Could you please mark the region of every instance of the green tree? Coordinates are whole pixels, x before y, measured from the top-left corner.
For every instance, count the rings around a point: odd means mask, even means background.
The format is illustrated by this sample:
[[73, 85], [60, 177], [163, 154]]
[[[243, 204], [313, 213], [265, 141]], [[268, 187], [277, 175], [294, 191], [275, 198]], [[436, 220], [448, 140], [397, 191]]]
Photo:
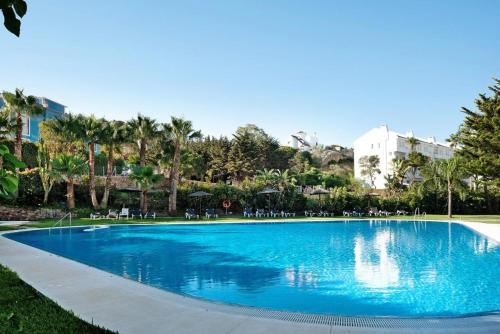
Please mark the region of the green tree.
[[18, 37], [20, 36], [21, 23], [20, 19], [26, 14], [27, 10], [27, 5], [26, 1], [22, 0], [0, 0], [0, 9], [2, 11], [4, 18], [4, 25], [7, 30]]
[[84, 136], [84, 129], [82, 125], [81, 115], [65, 114], [63, 117], [47, 120], [41, 123], [41, 132], [43, 140], [49, 152], [53, 154], [59, 153], [66, 153], [70, 155], [73, 155], [80, 151], [83, 152], [84, 148], [82, 139]]
[[22, 141], [23, 123], [22, 116], [32, 116], [41, 114], [44, 112], [44, 108], [37, 103], [36, 97], [32, 96], [25, 96], [22, 89], [16, 89], [14, 94], [6, 92], [3, 93], [3, 98], [6, 103], [5, 110], [9, 113], [14, 114], [16, 118], [15, 140], [14, 153], [17, 159], [22, 160]]
[[415, 151], [417, 147], [420, 143], [420, 141], [414, 137], [412, 136], [410, 137], [408, 137], [406, 141], [410, 147], [410, 152], [415, 152]]
[[232, 179], [237, 182], [241, 182], [246, 177], [254, 175], [257, 170], [261, 169], [262, 161], [264, 158], [264, 153], [258, 149], [258, 144], [254, 134], [250, 131], [241, 130], [236, 132], [232, 141], [228, 157], [227, 168], [228, 172], [232, 175]]
[[380, 159], [379, 157], [375, 155], [370, 155], [372, 156], [362, 156], [359, 160], [359, 162], [361, 170], [361, 175], [369, 178], [370, 184], [372, 188], [375, 188], [375, 182], [376, 176], [377, 174], [381, 174], [381, 170], [379, 168], [380, 163]]
[[172, 167], [170, 171], [170, 184], [169, 207], [169, 214], [176, 214], [177, 208], [177, 188], [179, 180], [181, 157], [181, 153], [191, 141], [201, 138], [201, 132], [193, 130], [192, 122], [181, 118], [172, 117], [170, 123], [164, 125], [164, 132], [166, 136], [171, 138], [171, 142], [174, 149], [173, 161], [172, 162]]
[[25, 164], [23, 163], [10, 153], [8, 147], [4, 145], [0, 145], [0, 159], [2, 162], [2, 166], [0, 166], [0, 198], [10, 198], [15, 197], [18, 189], [19, 182], [18, 178], [15, 173], [16, 169], [23, 168], [25, 167]]
[[52, 169], [56, 178], [57, 179], [65, 181], [67, 185], [67, 205], [68, 209], [73, 209], [75, 205], [74, 186], [75, 178], [84, 174], [87, 172], [88, 166], [86, 162], [78, 156], [65, 155], [61, 155], [56, 158], [52, 160]]
[[222, 137], [218, 139], [213, 139], [209, 141], [209, 146], [208, 150], [209, 158], [207, 164], [208, 164], [207, 173], [208, 178], [213, 182], [224, 180], [226, 179], [229, 173], [227, 168], [228, 160], [228, 156], [231, 149], [231, 144], [227, 137]]
[[260, 182], [267, 186], [274, 186], [277, 178], [277, 171], [273, 169], [269, 169], [265, 168], [264, 169], [256, 171], [256, 174], [255, 179]]
[[412, 187], [415, 182], [416, 181], [419, 170], [424, 166], [425, 166], [429, 159], [421, 153], [413, 151], [408, 154], [408, 157], [406, 161], [405, 159], [405, 163], [408, 168], [407, 174], [409, 174], [410, 178], [409, 182], [409, 186]]
[[111, 179], [113, 171], [113, 167], [114, 155], [115, 151], [119, 150], [121, 145], [127, 142], [127, 132], [126, 123], [119, 121], [105, 121], [103, 124], [100, 140], [107, 152], [106, 173], [105, 186], [104, 191], [100, 205], [101, 208], [107, 208], [108, 204], [109, 196], [111, 188]]
[[82, 140], [87, 145], [88, 149], [88, 161], [89, 169], [88, 167], [89, 179], [89, 191], [92, 205], [94, 209], [99, 209], [99, 204], [96, 193], [95, 174], [95, 155], [96, 145], [100, 142], [103, 137], [103, 119], [98, 119], [92, 115], [90, 117], [80, 116], [80, 125], [83, 131], [83, 135]]
[[447, 192], [447, 199], [448, 217], [452, 219], [452, 199], [454, 190], [460, 191], [462, 195], [466, 188], [466, 185], [463, 180], [464, 180], [466, 176], [461, 164], [460, 158], [454, 157], [447, 160], [435, 160], [428, 163], [422, 171], [424, 176], [424, 184], [432, 185], [437, 190], [443, 190]]
[[9, 113], [3, 110], [0, 110], [0, 139], [5, 139], [6, 137], [14, 132], [16, 128], [16, 124], [15, 122], [9, 114]]
[[38, 167], [37, 170], [40, 177], [44, 193], [43, 203], [47, 205], [50, 192], [51, 191], [56, 180], [56, 176], [52, 169], [52, 164], [49, 152], [46, 146], [43, 142], [43, 140], [41, 140], [38, 145], [37, 158]]
[[136, 140], [139, 150], [139, 165], [143, 168], [146, 164], [146, 152], [148, 145], [158, 134], [158, 126], [155, 120], [151, 118], [139, 114], [135, 119], [129, 121], [128, 125], [129, 129], [129, 133], [134, 140]]
[[494, 212], [498, 211], [498, 197], [500, 185], [500, 80], [494, 79], [495, 83], [490, 87], [491, 95], [481, 94], [475, 102], [476, 110], [471, 110], [467, 108], [462, 108], [465, 118], [457, 133], [451, 139], [456, 144], [457, 148], [456, 154], [463, 158], [463, 163], [469, 173], [475, 176], [476, 180], [482, 184], [485, 196], [487, 200], [489, 211]]
[[155, 185], [161, 182], [163, 175], [159, 174], [155, 174], [153, 168], [149, 166], [143, 167], [136, 167], [133, 169], [133, 173], [128, 176], [133, 181], [134, 181], [141, 191], [143, 201], [141, 204], [141, 210], [143, 214], [147, 213], [148, 209], [148, 200], [147, 195], [149, 190]]

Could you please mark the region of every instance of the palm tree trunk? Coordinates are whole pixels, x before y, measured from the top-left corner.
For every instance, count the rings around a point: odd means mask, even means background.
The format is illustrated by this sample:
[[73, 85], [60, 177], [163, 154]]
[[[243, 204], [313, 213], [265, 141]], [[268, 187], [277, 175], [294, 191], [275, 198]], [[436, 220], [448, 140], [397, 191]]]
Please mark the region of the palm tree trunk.
[[73, 179], [68, 179], [67, 184], [67, 205], [68, 209], [72, 209], [75, 207], [74, 192], [74, 186]]
[[98, 209], [99, 205], [96, 194], [95, 175], [95, 143], [90, 143], [89, 146], [89, 186], [90, 194], [92, 205], [94, 209]]
[[107, 172], [106, 176], [104, 192], [101, 203], [100, 207], [103, 208], [107, 208], [110, 190], [111, 188], [111, 182], [113, 163], [113, 151], [114, 147], [111, 143], [108, 147], [107, 168]]
[[144, 167], [145, 166], [145, 162], [146, 146], [147, 143], [146, 143], [145, 139], [141, 139], [140, 142], [140, 150], [139, 154], [140, 162], [139, 160], [140, 166], [140, 167]]
[[[145, 139], [141, 139], [140, 142], [140, 146], [139, 159], [140, 157], [139, 163], [140, 167], [145, 167], [145, 161], [146, 147], [146, 143]], [[145, 201], [143, 192], [141, 192], [140, 195], [140, 207], [142, 208], [144, 205], [144, 201]]]
[[147, 213], [148, 208], [147, 195], [147, 191], [142, 191], [144, 192], [141, 192], [143, 199], [143, 203], [141, 209], [142, 207], [142, 213], [145, 214]]
[[450, 181], [448, 178], [448, 218], [452, 218], [452, 186]]
[[17, 123], [16, 130], [15, 138], [14, 155], [20, 160], [22, 160], [22, 133], [23, 129], [22, 116], [20, 112], [17, 112], [16, 117], [16, 125]]
[[181, 148], [179, 143], [177, 143], [175, 149], [174, 159], [172, 165], [171, 173], [170, 178], [170, 185], [169, 208], [169, 214], [174, 215], [176, 214], [177, 191], [177, 189], [179, 176], [180, 160]]

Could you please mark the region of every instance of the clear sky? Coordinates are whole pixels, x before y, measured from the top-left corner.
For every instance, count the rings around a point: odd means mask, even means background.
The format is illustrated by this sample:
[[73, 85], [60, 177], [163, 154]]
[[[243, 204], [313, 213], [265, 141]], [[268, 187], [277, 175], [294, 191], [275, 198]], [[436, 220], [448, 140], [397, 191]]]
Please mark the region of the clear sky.
[[402, 132], [412, 129], [418, 137], [435, 135], [441, 141], [455, 131], [464, 116], [459, 111], [461, 106], [472, 106], [477, 94], [485, 91], [495, 75], [500, 78], [500, 0], [382, 1], [305, 1], [282, 0], [170, 1], [93, 0], [89, 1], [45, 0], [28, 0], [28, 13], [22, 21], [22, 38], [18, 39], [4, 30], [0, 30], [0, 90], [13, 90], [17, 87], [24, 88], [27, 93], [51, 98], [68, 106], [70, 111], [125, 120], [140, 112], [164, 122], [172, 115], [183, 116], [193, 121], [195, 127], [210, 135], [231, 135], [239, 125], [253, 122], [284, 142], [290, 133], [300, 130], [317, 134], [321, 143], [351, 145], [354, 139], [368, 129], [386, 122], [391, 129]]

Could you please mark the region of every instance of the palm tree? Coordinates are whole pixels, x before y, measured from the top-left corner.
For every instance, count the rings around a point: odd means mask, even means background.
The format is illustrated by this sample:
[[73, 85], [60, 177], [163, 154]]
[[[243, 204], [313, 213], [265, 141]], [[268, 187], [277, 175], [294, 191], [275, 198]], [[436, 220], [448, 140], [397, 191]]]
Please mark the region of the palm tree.
[[148, 143], [158, 134], [158, 127], [154, 119], [147, 117], [143, 116], [139, 114], [136, 119], [131, 120], [128, 124], [131, 137], [136, 140], [139, 148], [139, 156], [140, 166], [143, 167], [146, 165], [146, 152]]
[[[139, 150], [139, 166], [143, 168], [146, 164], [146, 153], [148, 142], [155, 138], [158, 133], [158, 126], [155, 121], [155, 120], [148, 117], [143, 116], [139, 114], [136, 119], [130, 120], [128, 124], [128, 130], [129, 134], [132, 139], [136, 140]], [[140, 202], [141, 208], [143, 205], [144, 197], [141, 192]]]
[[132, 174], [129, 175], [129, 178], [135, 182], [141, 191], [143, 201], [141, 204], [141, 210], [143, 214], [147, 213], [148, 208], [147, 195], [148, 192], [154, 185], [159, 183], [163, 179], [163, 175], [159, 174], [154, 174], [153, 168], [149, 166], [143, 167], [135, 167]]
[[429, 184], [438, 190], [445, 190], [447, 193], [448, 218], [452, 218], [452, 201], [453, 191], [458, 190], [461, 194], [466, 188], [464, 181], [466, 176], [461, 164], [460, 159], [456, 157], [454, 157], [448, 160], [436, 160], [429, 162], [423, 170], [424, 178], [424, 184]]
[[275, 177], [278, 187], [282, 190], [286, 189], [292, 186], [295, 186], [297, 182], [296, 178], [291, 175], [290, 174], [288, 169], [284, 170], [277, 170], [275, 174]]
[[275, 169], [271, 169], [263, 168], [265, 169], [256, 171], [256, 174], [255, 179], [262, 182], [267, 186], [272, 186], [275, 182], [277, 178], [277, 172]]
[[77, 156], [65, 155], [61, 155], [52, 161], [52, 167], [54, 174], [57, 179], [61, 179], [65, 181], [67, 185], [67, 205], [68, 209], [72, 209], [75, 207], [74, 192], [74, 182], [76, 177], [84, 174], [87, 170], [87, 165], [85, 161]]
[[176, 214], [177, 186], [179, 179], [179, 175], [181, 155], [182, 150], [187, 146], [189, 142], [202, 136], [200, 131], [195, 131], [192, 126], [192, 122], [181, 118], [171, 117], [171, 124], [164, 124], [164, 133], [169, 134], [174, 148], [174, 153], [171, 171], [170, 172], [170, 185], [169, 208], [169, 214]]
[[[81, 115], [66, 114], [62, 117], [48, 120], [42, 123], [49, 128], [53, 134], [57, 137], [57, 141], [61, 143], [65, 147], [64, 151], [70, 154], [76, 154], [77, 143], [81, 142], [81, 141], [84, 136], [84, 130], [82, 126]], [[46, 138], [44, 139], [48, 140], [51, 138]]]
[[88, 154], [89, 176], [89, 189], [91, 200], [92, 205], [94, 209], [99, 209], [99, 203], [96, 195], [95, 174], [95, 152], [96, 146], [101, 140], [103, 133], [102, 134], [103, 126], [103, 119], [98, 119], [93, 115], [89, 117], [80, 116], [81, 126], [84, 132], [83, 140], [88, 146]]
[[16, 123], [9, 114], [3, 110], [1, 111], [0, 112], [0, 139], [4, 139], [5, 138], [16, 130]]
[[119, 145], [126, 142], [127, 134], [125, 123], [120, 121], [112, 121], [110, 122], [104, 122], [102, 132], [102, 138], [101, 143], [106, 147], [107, 153], [107, 169], [104, 192], [101, 202], [100, 207], [103, 208], [107, 208], [110, 190], [111, 188], [111, 178], [113, 170], [113, 159], [115, 150], [119, 149]]
[[38, 171], [44, 192], [43, 204], [47, 204], [49, 195], [56, 180], [56, 176], [52, 168], [52, 164], [50, 160], [50, 155], [48, 150], [46, 146], [42, 140], [39, 142], [37, 155]]
[[22, 116], [33, 116], [42, 114], [44, 112], [44, 108], [39, 105], [35, 96], [25, 96], [22, 89], [16, 89], [15, 94], [5, 92], [3, 94], [3, 98], [6, 103], [6, 111], [9, 113], [15, 114], [16, 118], [15, 141], [14, 151], [14, 155], [20, 160], [22, 160], [22, 143], [23, 123]]
[[406, 141], [410, 147], [410, 152], [414, 152], [416, 148], [420, 143], [419, 140], [412, 136], [410, 137], [408, 137]]

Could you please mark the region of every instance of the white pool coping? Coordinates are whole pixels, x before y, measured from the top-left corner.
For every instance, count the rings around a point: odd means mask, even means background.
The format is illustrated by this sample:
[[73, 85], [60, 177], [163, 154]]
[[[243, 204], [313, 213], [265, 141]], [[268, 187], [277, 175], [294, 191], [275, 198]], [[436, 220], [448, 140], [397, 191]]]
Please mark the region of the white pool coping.
[[[235, 333], [362, 333], [500, 333], [500, 314], [496, 314], [459, 318], [423, 319], [381, 319], [348, 317], [325, 317], [283, 312], [276, 312], [218, 304], [172, 293], [112, 274], [15, 241], [0, 236], [0, 263], [15, 271], [23, 280], [67, 310], [71, 310], [82, 319], [122, 333], [191, 333]], [[458, 222], [498, 242], [500, 238], [500, 225]]]

